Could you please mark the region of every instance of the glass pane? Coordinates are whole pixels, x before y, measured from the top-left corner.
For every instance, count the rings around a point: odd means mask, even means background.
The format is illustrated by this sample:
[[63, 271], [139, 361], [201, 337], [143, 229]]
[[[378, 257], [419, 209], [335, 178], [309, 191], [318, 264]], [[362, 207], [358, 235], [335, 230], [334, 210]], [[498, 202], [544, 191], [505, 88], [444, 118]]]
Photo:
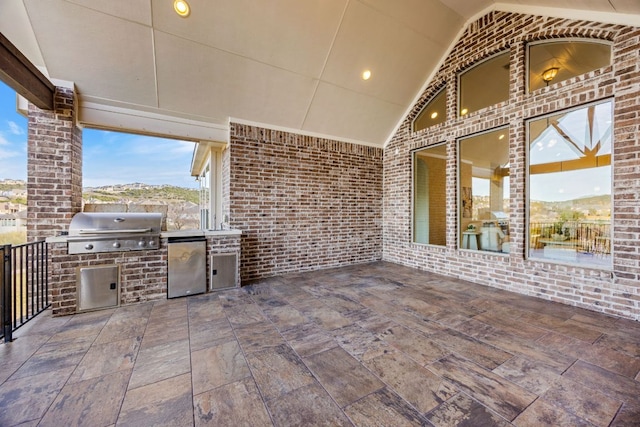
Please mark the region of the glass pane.
[[459, 190], [460, 248], [467, 249], [508, 253], [510, 248], [509, 210], [510, 202], [510, 190], [509, 139], [507, 127], [460, 140], [459, 159]]
[[460, 75], [460, 95], [459, 114], [462, 116], [489, 106], [508, 100], [509, 94], [509, 65], [510, 57], [508, 51], [483, 62]]
[[446, 245], [446, 146], [442, 144], [423, 149], [414, 153], [414, 181], [413, 232], [414, 242], [435, 245]]
[[426, 105], [415, 120], [414, 123], [414, 131], [418, 131], [437, 124], [443, 123], [446, 118], [446, 89], [443, 89]]
[[528, 51], [529, 67], [528, 71], [529, 87], [529, 93], [550, 84], [559, 82], [611, 64], [611, 44], [596, 41], [562, 40], [534, 44], [530, 45]]
[[606, 267], [611, 266], [611, 193], [612, 101], [602, 103], [528, 122], [529, 156], [529, 257]]
[[210, 215], [211, 193], [210, 183], [211, 181], [210, 165], [207, 165], [204, 170], [199, 177], [200, 187], [200, 229], [208, 229], [212, 228], [212, 224]]

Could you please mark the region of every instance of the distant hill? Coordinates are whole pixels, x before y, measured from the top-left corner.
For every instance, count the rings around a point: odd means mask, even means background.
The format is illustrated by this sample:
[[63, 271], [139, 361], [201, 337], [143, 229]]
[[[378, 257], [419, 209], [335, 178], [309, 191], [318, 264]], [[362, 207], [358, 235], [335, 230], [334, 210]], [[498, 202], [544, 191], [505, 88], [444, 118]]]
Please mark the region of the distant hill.
[[[199, 205], [199, 190], [169, 185], [150, 185], [142, 183], [132, 183], [116, 185], [95, 187], [85, 187], [83, 190], [83, 198], [86, 202], [97, 203], [118, 203], [157, 202], [170, 204], [180, 202], [188, 202]], [[22, 204], [26, 204], [26, 182], [21, 180], [4, 179], [0, 181], [0, 197], [14, 203]]]
[[136, 202], [149, 201], [164, 202], [169, 204], [184, 201], [193, 203], [197, 205], [199, 202], [199, 190], [169, 185], [150, 185], [138, 183], [121, 185], [94, 187], [87, 187], [83, 189], [83, 199], [88, 202], [101, 202], [105, 203], [126, 202]]

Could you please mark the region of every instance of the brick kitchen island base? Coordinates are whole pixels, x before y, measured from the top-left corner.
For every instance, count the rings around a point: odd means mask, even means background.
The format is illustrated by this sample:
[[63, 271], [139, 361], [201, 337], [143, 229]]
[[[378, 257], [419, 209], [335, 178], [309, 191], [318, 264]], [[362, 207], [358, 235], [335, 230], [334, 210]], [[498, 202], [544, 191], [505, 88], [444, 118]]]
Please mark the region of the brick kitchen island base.
[[[169, 237], [182, 236], [205, 236], [207, 240], [207, 289], [209, 289], [211, 255], [235, 253], [240, 261], [241, 230], [224, 230], [212, 231], [191, 230], [187, 231], [163, 232], [159, 249], [149, 250], [95, 253], [91, 254], [69, 254], [66, 236], [61, 236], [47, 239], [49, 250], [50, 297], [53, 316], [59, 316], [77, 313], [77, 267], [107, 266], [120, 265], [120, 305], [124, 305], [167, 298], [167, 242]], [[236, 272], [236, 286], [240, 286], [239, 267]]]

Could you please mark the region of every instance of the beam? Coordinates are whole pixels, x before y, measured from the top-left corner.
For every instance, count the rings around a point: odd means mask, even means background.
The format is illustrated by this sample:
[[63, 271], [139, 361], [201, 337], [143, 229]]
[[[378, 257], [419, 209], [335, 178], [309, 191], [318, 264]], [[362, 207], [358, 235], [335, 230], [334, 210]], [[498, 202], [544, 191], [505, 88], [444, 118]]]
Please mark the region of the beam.
[[54, 110], [54, 98], [55, 86], [0, 32], [0, 79], [29, 101], [41, 109], [50, 110]]

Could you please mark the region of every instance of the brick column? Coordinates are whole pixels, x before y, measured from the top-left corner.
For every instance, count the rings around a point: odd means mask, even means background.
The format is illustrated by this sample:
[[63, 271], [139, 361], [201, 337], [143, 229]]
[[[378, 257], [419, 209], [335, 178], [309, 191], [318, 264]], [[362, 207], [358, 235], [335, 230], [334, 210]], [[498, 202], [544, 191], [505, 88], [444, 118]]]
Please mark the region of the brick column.
[[82, 133], [75, 121], [76, 100], [72, 89], [57, 87], [56, 91], [53, 111], [42, 110], [29, 103], [28, 117], [27, 198], [28, 205], [27, 240], [30, 242], [56, 235], [61, 231], [66, 230], [73, 215], [81, 210], [82, 204]]

